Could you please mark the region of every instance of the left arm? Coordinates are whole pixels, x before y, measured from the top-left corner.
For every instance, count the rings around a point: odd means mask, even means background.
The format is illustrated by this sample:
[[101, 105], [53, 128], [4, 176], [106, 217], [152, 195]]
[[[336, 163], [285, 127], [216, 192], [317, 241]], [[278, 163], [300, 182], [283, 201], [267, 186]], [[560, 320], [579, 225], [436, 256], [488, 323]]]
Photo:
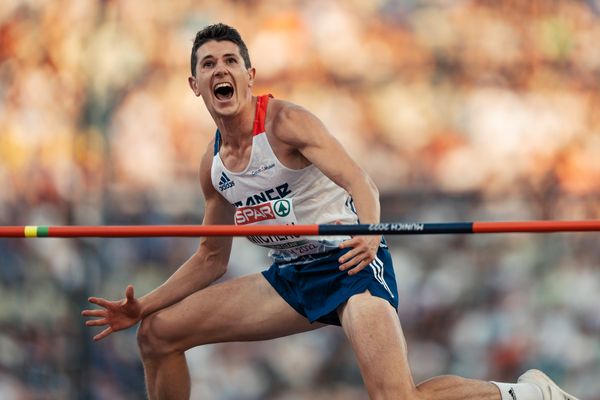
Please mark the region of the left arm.
[[[353, 160], [342, 146], [327, 130], [323, 123], [314, 115], [301, 107], [282, 102], [281, 106], [276, 108], [276, 114], [272, 121], [270, 133], [278, 140], [289, 146], [292, 151], [297, 151], [301, 157], [321, 170], [325, 175], [351, 195], [359, 218], [362, 223], [374, 224], [380, 222], [380, 214], [379, 193], [373, 181], [361, 167]], [[352, 248], [339, 259], [341, 270], [348, 270], [349, 275], [356, 274], [374, 260], [382, 236], [356, 236], [342, 243], [339, 248]]]

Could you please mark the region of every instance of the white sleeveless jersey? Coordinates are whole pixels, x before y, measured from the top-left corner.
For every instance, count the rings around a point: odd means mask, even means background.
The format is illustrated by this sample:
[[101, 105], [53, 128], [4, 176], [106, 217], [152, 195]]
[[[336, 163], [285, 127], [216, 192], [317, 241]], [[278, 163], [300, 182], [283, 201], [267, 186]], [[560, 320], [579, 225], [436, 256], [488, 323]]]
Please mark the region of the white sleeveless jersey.
[[[241, 172], [232, 172], [225, 167], [219, 155], [220, 141], [220, 131], [216, 132], [214, 155], [211, 170], [211, 177], [214, 188], [228, 201], [236, 207], [235, 218], [235, 225], [310, 224], [331, 224], [337, 221], [346, 224], [354, 224], [359, 221], [351, 198], [345, 190], [334, 183], [312, 164], [304, 168], [296, 170], [285, 167], [276, 157], [269, 143], [264, 127], [269, 95], [258, 96], [254, 125], [251, 155], [247, 167]], [[308, 260], [319, 254], [336, 248], [347, 236], [304, 236], [256, 236], [247, 238], [254, 243], [271, 249], [270, 256], [277, 262], [290, 262], [306, 255]]]

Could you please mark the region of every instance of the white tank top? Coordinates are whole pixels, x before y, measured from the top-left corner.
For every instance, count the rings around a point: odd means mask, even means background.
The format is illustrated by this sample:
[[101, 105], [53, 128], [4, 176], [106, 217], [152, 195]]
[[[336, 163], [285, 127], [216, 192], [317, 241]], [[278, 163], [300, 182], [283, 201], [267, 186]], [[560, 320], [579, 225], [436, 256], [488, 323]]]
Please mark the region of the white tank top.
[[[213, 160], [211, 170], [211, 178], [214, 187], [228, 202], [235, 206], [235, 225], [302, 224], [331, 224], [339, 221], [344, 224], [354, 224], [359, 221], [350, 196], [343, 188], [338, 186], [313, 165], [297, 170], [286, 167], [276, 157], [269, 143], [264, 127], [269, 95], [257, 97], [256, 113], [254, 123], [251, 155], [247, 167], [241, 172], [232, 172], [225, 167], [219, 155], [220, 143], [220, 131], [216, 132]], [[256, 236], [248, 238], [251, 242], [270, 249], [270, 256], [277, 262], [302, 261], [299, 257], [304, 257], [308, 261], [317, 255], [334, 249], [349, 236]]]

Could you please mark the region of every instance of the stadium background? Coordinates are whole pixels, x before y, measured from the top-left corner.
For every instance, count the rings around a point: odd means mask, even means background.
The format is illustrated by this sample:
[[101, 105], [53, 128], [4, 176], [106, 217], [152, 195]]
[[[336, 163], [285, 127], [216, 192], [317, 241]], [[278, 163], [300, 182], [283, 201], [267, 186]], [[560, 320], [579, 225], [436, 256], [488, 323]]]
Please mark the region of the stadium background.
[[[407, 1], [145, 1], [4, 0], [0, 5], [0, 224], [152, 224], [201, 223], [203, 204], [198, 183], [198, 162], [215, 128], [202, 103], [187, 87], [190, 48], [195, 31], [218, 20], [237, 27], [247, 42], [258, 79], [255, 93], [271, 93], [303, 105], [318, 115], [380, 186], [383, 221], [430, 221], [600, 218], [600, 169], [600, 2], [596, 0]], [[390, 238], [401, 297], [400, 310], [416, 381], [446, 372], [484, 379], [514, 381], [528, 366], [543, 368], [568, 390], [587, 400], [600, 400], [600, 249], [596, 232], [587, 234], [456, 236]], [[139, 296], [160, 284], [195, 248], [197, 239], [49, 239], [0, 241], [0, 399], [142, 399], [143, 375], [132, 328], [95, 345], [79, 314], [90, 294], [120, 299], [127, 283], [134, 283]], [[328, 329], [264, 343], [213, 345], [189, 352], [195, 399], [362, 399], [366, 397], [352, 353], [339, 329]], [[263, 252], [241, 239], [235, 241], [228, 277], [258, 271], [269, 262]]]

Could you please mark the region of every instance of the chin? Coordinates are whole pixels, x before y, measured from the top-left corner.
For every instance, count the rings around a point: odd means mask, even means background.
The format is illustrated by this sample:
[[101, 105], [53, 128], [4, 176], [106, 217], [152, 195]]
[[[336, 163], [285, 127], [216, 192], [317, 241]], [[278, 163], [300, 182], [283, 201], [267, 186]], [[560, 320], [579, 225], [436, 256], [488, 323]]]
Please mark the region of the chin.
[[218, 108], [214, 108], [214, 110], [215, 114], [221, 117], [227, 117], [236, 115], [238, 112], [237, 108], [231, 107], [216, 107]]
[[213, 103], [213, 108], [215, 113], [220, 116], [231, 116], [236, 115], [239, 111], [239, 104], [236, 102], [231, 101], [229, 104], [225, 104]]

